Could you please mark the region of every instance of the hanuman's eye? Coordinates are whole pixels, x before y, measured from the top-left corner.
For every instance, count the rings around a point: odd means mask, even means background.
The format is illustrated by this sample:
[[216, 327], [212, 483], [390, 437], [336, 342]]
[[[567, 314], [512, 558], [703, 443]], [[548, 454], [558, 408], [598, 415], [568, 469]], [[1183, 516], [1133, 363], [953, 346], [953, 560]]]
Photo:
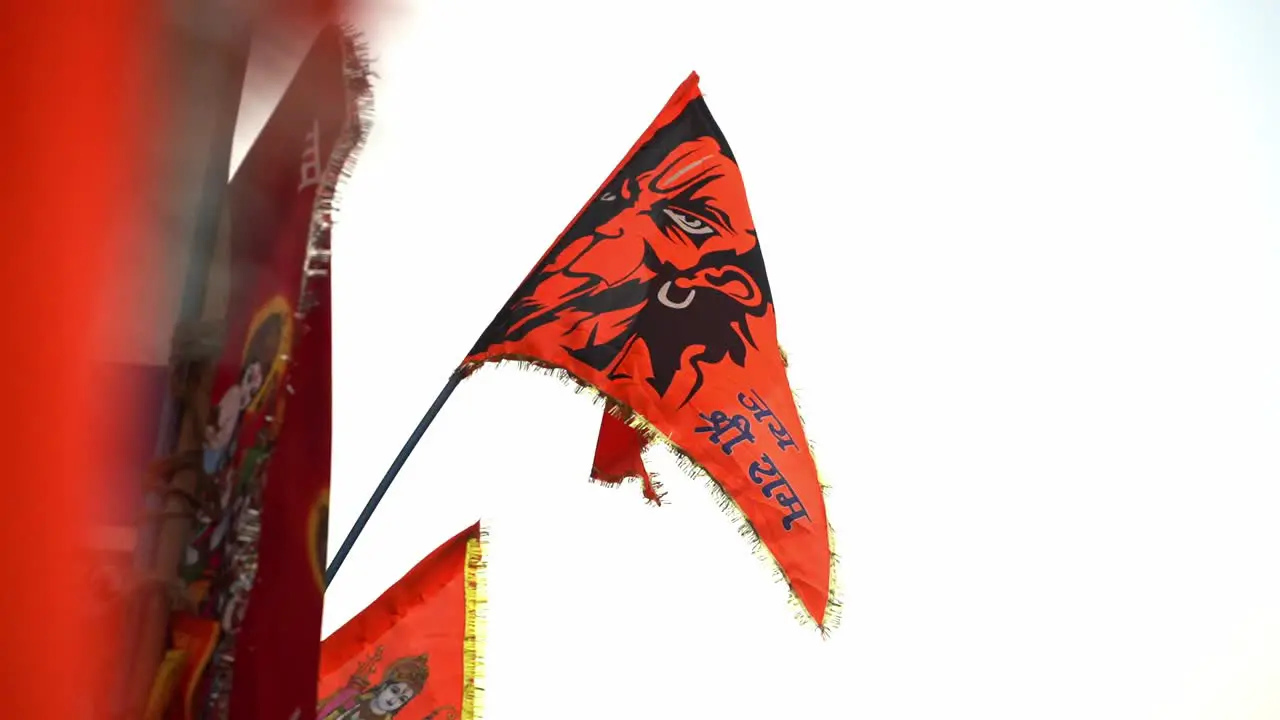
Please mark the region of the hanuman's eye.
[[715, 232], [713, 227], [701, 219], [689, 214], [680, 212], [671, 208], [667, 208], [663, 212], [669, 217], [684, 231], [693, 235], [706, 235]]

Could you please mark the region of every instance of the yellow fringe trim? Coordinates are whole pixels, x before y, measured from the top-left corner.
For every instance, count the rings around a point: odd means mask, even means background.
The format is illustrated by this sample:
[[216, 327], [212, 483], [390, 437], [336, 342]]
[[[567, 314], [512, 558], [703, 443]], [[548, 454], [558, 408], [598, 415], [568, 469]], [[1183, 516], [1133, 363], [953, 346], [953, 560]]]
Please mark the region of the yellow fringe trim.
[[[825, 615], [826, 622], [820, 629], [824, 638], [828, 638], [831, 632], [839, 627], [843, 613], [843, 605], [840, 599], [843, 595], [840, 577], [840, 557], [836, 549], [837, 545], [836, 535], [831, 518], [830, 504], [826, 502], [833, 488], [826, 480], [821, 470], [817, 449], [805, 421], [799, 393], [792, 388], [792, 397], [801, 426], [808, 441], [808, 449], [814, 462], [817, 478], [827, 514], [828, 543], [830, 556], [829, 577], [829, 595]], [[807, 611], [801, 606], [793, 592], [789, 599], [802, 623], [809, 617]], [[790, 368], [790, 357], [779, 344], [778, 350], [785, 370]]]
[[483, 547], [487, 538], [487, 532], [481, 528], [479, 537], [469, 539], [467, 544], [465, 588], [466, 600], [466, 625], [463, 651], [464, 681], [461, 720], [480, 720], [483, 708], [483, 689], [481, 685], [483, 674], [483, 647], [486, 634], [486, 607], [488, 602], [485, 575], [486, 565], [484, 559]]
[[[466, 379], [484, 367], [514, 364], [521, 369], [533, 371], [555, 377], [579, 394], [586, 394], [596, 402], [604, 404], [605, 410], [643, 434], [647, 443], [646, 450], [659, 443], [670, 450], [682, 471], [693, 480], [701, 479], [712, 493], [721, 509], [735, 524], [740, 535], [747, 540], [754, 555], [772, 569], [773, 578], [787, 587], [789, 604], [797, 621], [804, 626], [815, 627], [824, 639], [840, 624], [842, 610], [837, 575], [838, 560], [835, 535], [828, 512], [829, 587], [823, 622], [819, 624], [800, 601], [790, 580], [783, 572], [778, 562], [760, 538], [758, 532], [736, 502], [705, 469], [638, 412], [610, 397], [571, 371], [531, 356], [513, 354], [494, 357], [477, 362], [464, 363], [460, 370]], [[818, 472], [818, 481], [825, 502], [830, 487]], [[779, 348], [784, 367], [789, 365], [789, 357]], [[808, 447], [817, 467], [817, 460], [811, 440]], [[799, 402], [793, 390], [793, 398], [800, 416]], [[800, 424], [804, 428], [803, 416]]]

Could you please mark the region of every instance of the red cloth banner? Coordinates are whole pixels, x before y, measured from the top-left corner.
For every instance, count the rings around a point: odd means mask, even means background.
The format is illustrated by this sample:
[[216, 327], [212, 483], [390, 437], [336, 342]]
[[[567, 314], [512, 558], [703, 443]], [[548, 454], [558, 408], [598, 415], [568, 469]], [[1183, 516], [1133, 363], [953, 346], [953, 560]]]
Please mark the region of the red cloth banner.
[[226, 341], [215, 379], [203, 453], [206, 478], [195, 538], [188, 548], [182, 570], [199, 617], [218, 622], [220, 639], [196, 685], [180, 689], [196, 716], [242, 720], [286, 718], [314, 707], [324, 586], [330, 451], [331, 351], [329, 268], [329, 227], [333, 190], [364, 134], [361, 112], [369, 87], [365, 66], [352, 35], [332, 25], [322, 31], [230, 185], [226, 216], [230, 261]]

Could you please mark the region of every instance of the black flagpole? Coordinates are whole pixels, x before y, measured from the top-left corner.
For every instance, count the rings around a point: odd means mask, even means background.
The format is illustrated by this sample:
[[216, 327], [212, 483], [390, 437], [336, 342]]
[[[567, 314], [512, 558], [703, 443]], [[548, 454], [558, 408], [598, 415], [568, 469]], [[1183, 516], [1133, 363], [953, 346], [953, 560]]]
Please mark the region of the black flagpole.
[[367, 524], [376, 508], [412, 452], [445, 403], [464, 377], [463, 370], [457, 369], [451, 376], [406, 442], [353, 525], [327, 569], [325, 577], [326, 587], [330, 585], [359, 536]]

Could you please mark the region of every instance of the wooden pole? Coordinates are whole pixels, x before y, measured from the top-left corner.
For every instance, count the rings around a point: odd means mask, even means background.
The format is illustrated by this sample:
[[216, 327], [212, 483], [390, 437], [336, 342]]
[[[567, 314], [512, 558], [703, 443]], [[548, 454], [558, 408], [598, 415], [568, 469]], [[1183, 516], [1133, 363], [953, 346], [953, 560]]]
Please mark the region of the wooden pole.
[[[190, 101], [204, 104], [215, 117], [196, 213], [194, 229], [175, 336], [191, 331], [205, 316], [209, 277], [224, 209], [231, 154], [252, 39], [251, 23], [226, 3], [209, 3], [204, 29], [215, 28], [206, 61], [210, 64], [208, 91], [191, 97]], [[152, 517], [139, 534], [139, 569], [145, 581], [134, 599], [133, 611], [126, 625], [129, 654], [122, 665], [124, 681], [113, 705], [113, 716], [127, 720], [141, 717], [157, 670], [165, 652], [171, 599], [169, 589], [173, 587], [193, 526], [189, 503], [178, 494], [166, 494]], [[163, 406], [156, 454], [162, 458], [173, 453], [197, 456], [203, 445], [203, 430], [213, 375], [213, 360], [190, 362], [175, 357], [176, 384], [184, 397], [169, 396]], [[199, 462], [193, 468], [176, 472], [169, 481], [172, 488], [194, 495], [197, 486]]]

